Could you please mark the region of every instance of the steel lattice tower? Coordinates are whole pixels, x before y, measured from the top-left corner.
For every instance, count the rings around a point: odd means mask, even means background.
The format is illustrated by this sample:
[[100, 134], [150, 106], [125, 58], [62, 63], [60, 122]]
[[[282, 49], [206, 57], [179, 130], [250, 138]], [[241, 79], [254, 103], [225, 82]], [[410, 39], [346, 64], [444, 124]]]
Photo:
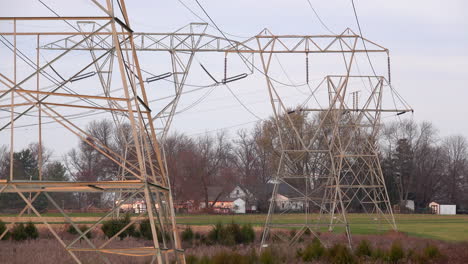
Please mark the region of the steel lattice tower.
[[[348, 29], [337, 35], [274, 35], [267, 30], [245, 41], [241, 42], [206, 34], [206, 23], [194, 23], [173, 33], [132, 33], [123, 1], [119, 2], [123, 19], [117, 18], [110, 0], [105, 5], [93, 0], [95, 5], [105, 13], [106, 17], [50, 18], [27, 18], [42, 20], [63, 20], [80, 22], [78, 32], [59, 32], [65, 38], [53, 41], [47, 40], [47, 44], [40, 46], [39, 36], [51, 34], [46, 32], [29, 34], [37, 36], [37, 49], [63, 51], [55, 59], [40, 67], [23, 81], [10, 80], [1, 82], [9, 88], [1, 97], [11, 94], [21, 97], [42, 113], [50, 117], [121, 167], [120, 181], [104, 182], [85, 182], [62, 183], [40, 181], [18, 182], [11, 178], [0, 183], [0, 192], [18, 193], [30, 208], [34, 207], [22, 193], [34, 192], [46, 194], [53, 190], [59, 192], [115, 192], [120, 193], [122, 202], [137, 196], [144, 197], [148, 206], [148, 217], [152, 219], [154, 247], [139, 249], [106, 249], [107, 244], [97, 247], [88, 241], [89, 248], [77, 249], [72, 247], [79, 238], [85, 238], [85, 232], [70, 245], [57, 238], [79, 264], [75, 251], [96, 251], [103, 258], [102, 252], [126, 255], [153, 255], [153, 261], [164, 264], [170, 254], [175, 255], [180, 263], [184, 262], [175, 224], [170, 187], [163, 156], [155, 134], [161, 131], [163, 140], [181, 95], [194, 53], [215, 52], [240, 55], [246, 62], [245, 54], [259, 55], [269, 94], [279, 136], [281, 155], [274, 183], [273, 194], [261, 244], [266, 245], [271, 238], [271, 228], [300, 227], [300, 231], [288, 242], [294, 243], [306, 229], [317, 232], [324, 226], [330, 230], [339, 225], [345, 228], [350, 239], [349, 222], [346, 218], [347, 209], [357, 198], [365, 211], [377, 213], [395, 228], [395, 225], [378, 162], [376, 139], [382, 112], [403, 112], [412, 111], [409, 107], [385, 109], [382, 103], [385, 80], [377, 76], [351, 76], [351, 70], [356, 53], [388, 53], [387, 49], [360, 36]], [[346, 71], [342, 76], [327, 76], [324, 80], [328, 94], [326, 107], [300, 108], [293, 111], [284, 104], [281, 96], [269, 75], [272, 56], [278, 54], [302, 54], [307, 56], [320, 53], [344, 55]], [[170, 52], [176, 96], [173, 101], [153, 117], [150, 110], [136, 51]], [[86, 108], [109, 111], [116, 123], [130, 122], [132, 133], [121, 152], [115, 153], [51, 107]], [[91, 63], [57, 85], [52, 91], [28, 90], [22, 88], [23, 84], [34, 77], [50, 71], [49, 66], [71, 51], [88, 51], [92, 58]], [[47, 99], [57, 96], [73, 96], [68, 94], [60, 93], [60, 89], [74, 79], [80, 78], [88, 67], [94, 67], [105, 96], [81, 94], [77, 96], [89, 100], [105, 100], [109, 106], [79, 105], [64, 105]], [[275, 198], [282, 184], [297, 194], [292, 200], [304, 202], [304, 223], [285, 225], [275, 221], [277, 211]], [[353, 78], [364, 79], [369, 82], [371, 93], [365, 96], [356, 96], [351, 106], [347, 100], [349, 96], [349, 80]], [[113, 94], [109, 74], [116, 66], [126, 95], [122, 97]], [[14, 121], [19, 118], [17, 111], [29, 111], [24, 102], [15, 102], [12, 95], [10, 124], [13, 136]], [[308, 112], [317, 112], [314, 125], [304, 130], [300, 125], [300, 119]], [[157, 230], [169, 232], [171, 238], [158, 241]], [[152, 125], [155, 120], [162, 120], [162, 126]], [[357, 98], [364, 98], [364, 104], [360, 105]], [[16, 38], [18, 34], [14, 32], [8, 35]], [[22, 18], [2, 18], [9, 21]], [[66, 213], [62, 212], [68, 221], [72, 222]], [[118, 205], [108, 215], [118, 210]], [[35, 211], [42, 221], [49, 224]], [[319, 218], [313, 215], [320, 211]], [[159, 80], [162, 76], [151, 76]]]
[[[102, 263], [111, 263], [108, 254], [131, 257], [149, 257], [151, 263], [186, 262], [177, 231], [169, 181], [157, 137], [134, 42], [134, 38], [124, 0], [112, 1], [90, 1], [104, 16], [57, 17], [1, 17], [0, 21], [13, 22], [13, 31], [0, 33], [4, 39], [13, 38], [9, 47], [13, 56], [13, 78], [0, 73], [0, 99], [8, 99], [9, 103], [0, 107], [10, 112], [10, 118], [0, 126], [0, 133], [10, 133], [10, 168], [6, 179], [0, 179], [0, 194], [15, 193], [27, 204], [17, 215], [22, 217], [27, 210], [31, 210], [77, 263], [82, 263], [82, 257], [87, 254], [95, 254]], [[119, 169], [119, 175], [113, 175], [112, 180], [61, 182], [55, 182], [43, 179], [40, 165], [38, 179], [16, 180], [13, 156], [15, 145], [15, 125], [26, 119], [37, 123], [38, 128], [39, 164], [41, 164], [43, 124], [45, 118], [78, 137], [88, 148], [105, 157]], [[119, 196], [114, 207], [83, 232], [55, 198], [54, 193], [95, 193]], [[81, 109], [106, 112], [116, 127], [123, 128], [117, 132], [125, 147], [119, 149], [113, 148], [88, 132], [68, 116]], [[144, 199], [146, 209], [135, 217], [115, 235], [99, 245], [87, 238], [87, 233], [91, 232], [106, 220], [116, 214], [125, 202], [135, 198]], [[62, 240], [58, 232], [36, 208], [34, 202], [40, 196], [45, 196], [48, 201], [79, 234], [71, 241]], [[119, 234], [144, 219], [149, 219], [153, 245], [142, 247], [119, 246], [115, 241]], [[42, 62], [40, 54], [41, 41], [48, 41], [55, 36], [76, 36], [77, 40], [49, 61]], [[44, 30], [40, 32], [17, 31], [17, 21], [25, 23], [51, 23], [51, 27], [63, 21], [76, 30], [69, 32]], [[37, 40], [28, 48], [36, 53], [35, 60], [28, 58], [25, 46], [18, 47], [16, 40], [24, 36], [34, 36]], [[101, 50], [89, 49], [88, 55], [76, 59], [72, 54], [81, 46], [89, 47], [95, 43], [101, 43]], [[17, 65], [20, 59], [33, 68], [23, 79], [24, 71], [17, 73]], [[91, 80], [88, 86], [77, 88], [74, 84]], [[71, 99], [78, 101], [63, 102]], [[0, 237], [6, 235], [7, 229]], [[102, 94], [96, 95], [100, 89]], [[86, 243], [76, 243], [82, 240]]]
[[[296, 237], [284, 240], [294, 243], [305, 230], [309, 229], [315, 232], [324, 227], [331, 230], [336, 226], [346, 229], [350, 240], [349, 222], [346, 218], [347, 209], [356, 197], [362, 198], [362, 204], [374, 203], [380, 206], [372, 208], [365, 206], [368, 212], [384, 213], [390, 217], [382, 217], [395, 229], [393, 217], [387, 201], [380, 170], [373, 172], [377, 167], [378, 159], [373, 159], [367, 156], [376, 154], [377, 147], [374, 142], [380, 123], [380, 115], [384, 112], [401, 113], [413, 110], [396, 94], [403, 107], [389, 107], [375, 102], [383, 99], [381, 90], [384, 85], [392, 93], [396, 93], [386, 80], [376, 76], [351, 76], [351, 70], [357, 54], [390, 54], [386, 48], [358, 35], [348, 28], [338, 35], [275, 35], [266, 29], [243, 42], [205, 34], [206, 24], [194, 23], [173, 33], [135, 33], [135, 42], [137, 51], [156, 52], [184, 53], [191, 56], [196, 53], [214, 53], [233, 54], [240, 56], [244, 61], [248, 61], [246, 55], [258, 55], [260, 59], [260, 68], [256, 67], [253, 62], [247, 62], [248, 66], [260, 71], [265, 77], [277, 128], [281, 155], [275, 179], [272, 197], [281, 192], [281, 184], [295, 194], [292, 200], [305, 202], [303, 223], [289, 225], [276, 222], [275, 217], [279, 211], [272, 198], [262, 240], [263, 246], [271, 239], [270, 232], [272, 228], [301, 228]], [[338, 55], [344, 58], [344, 76], [327, 76], [321, 83], [308, 97], [312, 98], [320, 87], [328, 94], [325, 104], [309, 109], [303, 108], [293, 111], [283, 102], [282, 97], [271, 78], [272, 57], [278, 54], [301, 54], [306, 56], [306, 60], [316, 54]], [[368, 82], [375, 92], [359, 96], [357, 92], [347, 88], [349, 79], [357, 79]], [[77, 41], [75, 36], [45, 44], [42, 48], [49, 50], [64, 50]], [[305, 133], [300, 121], [308, 111], [316, 114], [314, 126]], [[176, 84], [176, 97], [170, 107], [174, 110], [185, 83], [173, 79]], [[102, 50], [102, 43], [94, 42], [92, 46], [78, 45], [77, 50]], [[341, 157], [339, 153], [354, 151], [361, 156], [358, 163], [353, 157]], [[182, 68], [185, 75], [181, 75], [179, 80], [185, 79], [190, 63]], [[350, 179], [353, 174], [366, 174], [365, 169], [370, 175]], [[350, 92], [354, 93], [352, 106], [347, 101]], [[359, 97], [364, 102], [371, 100], [368, 105], [359, 107]], [[370, 162], [369, 166], [357, 169], [358, 164]], [[363, 191], [377, 185], [379, 186], [369, 192]], [[179, 63], [183, 61], [173, 57], [173, 61]], [[358, 152], [358, 145], [366, 153]], [[368, 137], [363, 137], [362, 133], [370, 133]], [[359, 144], [352, 140], [360, 138]], [[164, 110], [154, 117], [163, 115]], [[344, 172], [353, 167], [354, 171]], [[196, 26], [200, 31], [192, 30]], [[315, 213], [319, 213], [320, 217], [315, 217]], [[347, 125], [339, 125], [346, 121]]]
[[[351, 221], [346, 217], [351, 206], [358, 207], [369, 215], [370, 223], [387, 223], [391, 229], [397, 229], [378, 157], [378, 136], [382, 113], [388, 112], [399, 114], [413, 111], [403, 100], [399, 100], [400, 108], [383, 104], [384, 98], [395, 92], [388, 81], [383, 76], [374, 76], [350, 75], [361, 40], [355, 39], [340, 40], [340, 45], [352, 48], [350, 52], [342, 51], [345, 67], [345, 75], [327, 75], [320, 84], [309, 96], [313, 97], [322, 88], [328, 95], [320, 105], [316, 98], [316, 108], [300, 107], [293, 109], [286, 107], [278, 90], [269, 76], [265, 74], [275, 118], [280, 154], [278, 168], [272, 182], [273, 188], [268, 214], [262, 238], [262, 247], [267, 247], [272, 239], [276, 238], [292, 245], [308, 230], [318, 237], [318, 232], [326, 230], [333, 231], [337, 226], [345, 232], [350, 247], [351, 245]], [[280, 208], [281, 195], [287, 195], [290, 206], [301, 210], [304, 214], [301, 223], [282, 223], [278, 216], [286, 212], [285, 208]], [[268, 73], [272, 64], [272, 54], [268, 53], [261, 55], [264, 72]], [[272, 232], [272, 228], [284, 231], [285, 227], [298, 229], [294, 236], [290, 237], [282, 232]], [[313, 113], [313, 124], [306, 126], [304, 122], [309, 113]], [[269, 49], [274, 49], [274, 45], [283, 45], [274, 41], [266, 44]], [[362, 83], [358, 89], [350, 87], [351, 81]], [[264, 35], [268, 36], [272, 34], [265, 31]], [[347, 29], [343, 34], [353, 32]], [[266, 45], [259, 42], [259, 46]]]

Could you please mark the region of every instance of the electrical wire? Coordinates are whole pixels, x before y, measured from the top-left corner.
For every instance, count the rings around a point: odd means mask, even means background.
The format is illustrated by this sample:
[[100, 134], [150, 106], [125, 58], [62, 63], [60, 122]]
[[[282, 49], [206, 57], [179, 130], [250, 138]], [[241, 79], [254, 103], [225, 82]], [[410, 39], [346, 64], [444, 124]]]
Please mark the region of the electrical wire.
[[[277, 80], [267, 74], [267, 73], [260, 69], [248, 60], [243, 54], [238, 51], [236, 54], [240, 57], [244, 64], [250, 69], [250, 68], [247, 64], [251, 65], [253, 69], [255, 69], [262, 74], [268, 78], [272, 81], [280, 84], [285, 86], [294, 87], [294, 85], [290, 85]], [[234, 43], [230, 40], [218, 26], [200, 3], [198, 0], [195, 0], [198, 5], [211, 22], [216, 28], [231, 45], [233, 47], [235, 47]], [[304, 84], [296, 85], [299, 86], [305, 86], [306, 84], [305, 82]]]
[[334, 35], [338, 35], [335, 33], [331, 30], [330, 29], [324, 22], [318, 14], [317, 12], [311, 3], [310, 0], [307, 0], [309, 6], [312, 10], [314, 14], [324, 28], [329, 32]]
[[[202, 10], [204, 13], [213, 24], [220, 33], [229, 41], [232, 46], [234, 46], [232, 42], [228, 39], [224, 33], [218, 26], [210, 16], [198, 0], [195, 0], [198, 5]], [[237, 52], [237, 53], [247, 67], [247, 63], [251, 64], [252, 67], [256, 69], [263, 74], [273, 81], [280, 83], [286, 86], [292, 86], [287, 84], [277, 81], [269, 76], [264, 72], [256, 67], [253, 63], [251, 63], [239, 52]], [[262, 120], [258, 115], [254, 114], [251, 110], [246, 107], [244, 103], [236, 96], [230, 88], [226, 85], [226, 86], [231, 93], [242, 106], [250, 113], [257, 118], [257, 119]]]
[[[364, 39], [361, 27], [356, 9], [355, 5], [354, 0], [351, 0], [353, 11], [358, 28], [359, 32], [365, 51], [368, 61], [373, 73], [376, 78], [378, 77], [375, 70], [369, 55], [365, 40]], [[392, 91], [391, 93], [393, 102], [395, 109], [397, 109], [397, 106], [395, 98], [395, 94], [397, 94], [396, 90], [394, 90], [390, 83], [389, 86]], [[400, 97], [400, 101], [404, 104], [406, 104], [406, 108], [410, 106]], [[400, 115], [396, 114], [396, 115], [400, 122], [402, 122]]]
[[289, 75], [286, 71], [278, 57], [277, 54], [274, 54], [274, 56], [278, 63], [283, 73], [286, 77], [290, 83], [292, 85], [293, 85], [296, 90], [300, 93], [305, 95], [309, 95], [306, 93], [305, 93], [298, 88], [292, 80]]
[[[232, 95], [244, 109], [254, 117], [259, 120], [262, 120], [262, 118], [261, 118], [257, 115], [244, 104], [240, 99], [233, 91], [230, 87], [225, 81], [224, 83], [220, 83], [225, 86]], [[195, 57], [195, 58], [200, 65], [202, 65], [200, 61]], [[209, 75], [210, 75], [208, 72], [206, 73]], [[206, 72], [206, 69], [205, 70]]]
[[[53, 83], [57, 86], [63, 86], [60, 88], [62, 88], [71, 94], [79, 95], [75, 92], [64, 84], [62, 83], [50, 74], [44, 70], [43, 71], [39, 71], [40, 74], [47, 79]], [[35, 70], [36, 70], [36, 66], [34, 62], [18, 48], [16, 48], [16, 51], [19, 56], [18, 57], [29, 66]], [[0, 35], [1, 38], [0, 41], [2, 43], [9, 49], [13, 52], [15, 51], [14, 44], [3, 36]], [[84, 102], [86, 102], [96, 107], [103, 107], [103, 106], [89, 100], [90, 99], [83, 98], [79, 98]], [[63, 79], [57, 72], [56, 73], [59, 77]], [[51, 66], [51, 68], [55, 73], [55, 71]], [[5, 40], [8, 44], [4, 43]]]
[[[193, 108], [197, 105], [204, 101], [211, 93], [215, 88], [216, 87], [213, 87], [209, 90], [198, 99], [194, 102], [192, 103], [188, 106], [174, 113], [174, 115], [177, 115], [185, 112]], [[163, 117], [168, 117], [166, 116], [160, 116]]]
[[[206, 98], [211, 92], [215, 87], [212, 85], [201, 86], [199, 85], [192, 85], [188, 84], [187, 86], [194, 86], [198, 88], [183, 93], [188, 93], [211, 87], [213, 88], [196, 101], [186, 108], [178, 112], [180, 113], [186, 111], [198, 104]], [[95, 112], [101, 110], [93, 110], [84, 112], [72, 115], [68, 115], [68, 117], [74, 117], [73, 119], [79, 118], [83, 118], [94, 114]], [[25, 63], [34, 68], [33, 62], [25, 55], [20, 51], [18, 52], [25, 58], [21, 58]], [[42, 1], [38, 0], [43, 5], [57, 16], [60, 17], [60, 15]], [[47, 73], [43, 72], [49, 76], [44, 76], [48, 79], [53, 82], [58, 81]], [[62, 20], [65, 22], [71, 27], [76, 30], [79, 31], [76, 27], [69, 23], [65, 20]], [[51, 67], [51, 68], [56, 74], [59, 77], [63, 80], [63, 78], [55, 69]], [[158, 98], [160, 99], [151, 100], [151, 102], [162, 100], [165, 98]], [[11, 50], [11, 48], [6, 43], [2, 41], [3, 44]], [[49, 122], [44, 122], [44, 124], [53, 123], [53, 121]], [[11, 45], [14, 45], [6, 39], [5, 40]], [[9, 110], [1, 109], [0, 110], [10, 112]], [[42, 58], [48, 63], [48, 62], [41, 54]], [[22, 128], [30, 125], [21, 126]], [[128, 67], [126, 70], [128, 76]], [[120, 90], [124, 88], [120, 88], [115, 90]], [[79, 99], [72, 102], [78, 101], [82, 98]], [[144, 71], [148, 74], [150, 72]], [[41, 71], [41, 75], [45, 75], [42, 73]], [[56, 85], [60, 85], [57, 82]], [[32, 115], [27, 114], [31, 117]], [[20, 126], [17, 126], [18, 129]], [[133, 85], [132, 88], [133, 91]], [[49, 79], [54, 79], [52, 80]], [[56, 86], [51, 86], [54, 87]], [[92, 103], [94, 102], [89, 102]], [[98, 106], [100, 105], [95, 105]], [[49, 117], [52, 118], [54, 117]], [[34, 125], [36, 124], [31, 124]]]
[[[217, 28], [215, 27], [209, 23], [204, 19], [201, 17], [189, 7], [181, 0], [179, 0], [177, 1], [181, 4], [191, 13], [203, 22], [207, 24], [211, 27], [215, 29]], [[222, 32], [225, 34], [233, 37], [247, 39], [251, 37], [245, 36], [234, 35], [224, 31]]]
[[[97, 113], [93, 112], [93, 113], [82, 115], [75, 117], [66, 118], [69, 120], [81, 119], [82, 118], [94, 116], [101, 114], [105, 114], [103, 113]], [[15, 129], [19, 128], [23, 128], [28, 127], [38, 126], [38, 124], [36, 123], [31, 123], [29, 124], [15, 126]], [[47, 121], [45, 122], [41, 122], [42, 125], [49, 124], [55, 124], [58, 122], [54, 121]], [[104, 113], [104, 110], [92, 110], [95, 111], [103, 111]], [[12, 128], [5, 128], [5, 130], [9, 130]], [[63, 128], [63, 126], [58, 127], [61, 128]]]
[[253, 116], [259, 120], [264, 120], [261, 118], [248, 108], [236, 95], [232, 90], [226, 82], [224, 85], [239, 103], [243, 108]]
[[[43, 76], [50, 81], [56, 85], [62, 88], [72, 94], [78, 95], [77, 93], [65, 86], [65, 81], [61, 75], [50, 65], [50, 68], [55, 72], [57, 76], [61, 78], [63, 82], [61, 84], [59, 81], [44, 70], [38, 72]], [[36, 66], [34, 62], [26, 55], [20, 50], [16, 48], [16, 52], [19, 53], [20, 59], [35, 70]], [[105, 107], [98, 104], [88, 99], [84, 98], [80, 98], [76, 101], [82, 100], [80, 101], [86, 102], [96, 107]], [[9, 40], [2, 36], [1, 36], [4, 40], [10, 44], [10, 46], [0, 39], [3, 44], [12, 51], [14, 46]], [[91, 110], [91, 111], [79, 113], [71, 115], [68, 115], [68, 117], [72, 117], [76, 115], [78, 117], [83, 117], [87, 115], [85, 113], [93, 112], [92, 113], [99, 110]], [[37, 0], [40, 2], [47, 8], [57, 16], [60, 17], [56, 12], [40, 0]], [[18, 119], [21, 115], [27, 115], [25, 114], [34, 107], [31, 107], [25, 111], [17, 116]], [[65, 22], [75, 30], [80, 31], [65, 20], [62, 20]], [[42, 58], [49, 64], [49, 63], [41, 54]], [[58, 87], [54, 89], [51, 91], [55, 91]], [[48, 97], [47, 95], [44, 99]], [[102, 111], [107, 111], [106, 109]], [[54, 118], [53, 116], [49, 118]]]
[[351, 0], [352, 5], [355, 18], [358, 28], [361, 39], [363, 44], [368, 61], [375, 77], [377, 77], [377, 75], [370, 58], [366, 44], [366, 43], [363, 36], [362, 31], [357, 13], [354, 2], [354, 0]]

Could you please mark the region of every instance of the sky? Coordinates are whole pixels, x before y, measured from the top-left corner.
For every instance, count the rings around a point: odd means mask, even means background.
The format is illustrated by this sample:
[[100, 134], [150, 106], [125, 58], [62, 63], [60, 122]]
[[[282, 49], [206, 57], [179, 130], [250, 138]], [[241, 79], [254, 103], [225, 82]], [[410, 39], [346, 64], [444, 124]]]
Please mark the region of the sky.
[[[431, 121], [438, 129], [441, 137], [458, 134], [468, 137], [468, 111], [466, 107], [468, 96], [468, 17], [466, 13], [468, 2], [461, 0], [395, 0], [391, 1], [375, 0], [354, 0], [363, 36], [389, 49], [391, 58], [392, 84], [416, 112], [406, 117], [419, 121]], [[178, 109], [183, 111], [175, 116], [171, 130], [194, 136], [226, 131], [231, 138], [235, 138], [237, 129], [250, 129], [259, 118], [268, 118], [272, 113], [264, 78], [258, 73], [231, 85], [231, 90], [245, 106], [241, 105], [226, 87], [217, 87], [210, 92], [203, 90], [183, 95]], [[245, 0], [231, 1], [199, 0], [216, 25], [234, 39], [241, 41], [256, 34], [265, 28], [276, 34], [329, 34], [310, 7], [307, 0], [290, 0], [286, 1], [268, 0]], [[135, 32], [171, 32], [191, 22], [209, 21], [195, 0], [163, 1], [134, 0], [126, 2], [132, 28]], [[332, 32], [339, 33], [349, 27], [355, 32], [359, 32], [350, 0], [332, 0], [326, 1], [310, 0], [311, 4], [323, 22]], [[204, 64], [215, 76], [222, 76], [224, 54], [197, 54], [187, 81], [188, 84], [205, 85], [212, 83], [200, 68], [199, 63]], [[0, 16], [29, 16], [52, 15], [39, 1], [27, 0], [10, 1], [0, 0]], [[281, 61], [288, 76], [277, 67], [272, 74], [279, 80], [289, 83], [304, 83], [304, 56], [281, 55], [276, 59]], [[102, 14], [87, 0], [70, 1], [42, 0], [62, 16]], [[77, 138], [70, 136], [58, 136], [58, 124], [52, 124], [47, 131], [49, 145], [54, 145], [55, 157], [59, 158], [77, 144]], [[142, 66], [155, 74], [170, 71], [168, 56], [144, 53], [138, 53]], [[311, 64], [311, 79], [314, 85], [323, 77], [324, 69], [332, 69], [339, 62], [334, 58], [330, 59], [319, 57], [313, 58]], [[279, 87], [286, 103], [292, 107], [302, 102], [308, 93], [305, 88]], [[162, 82], [157, 84], [149, 84], [147, 88], [153, 99], [164, 97], [170, 94], [171, 84]], [[235, 56], [230, 59], [229, 72], [233, 75], [247, 71]], [[10, 58], [0, 46], [0, 58], [5, 61], [0, 66], [0, 71], [7, 72], [12, 68]], [[371, 55], [371, 59], [377, 70], [385, 74], [386, 58]], [[18, 130], [17, 146], [29, 142], [28, 130]], [[365, 57], [358, 59], [361, 71], [370, 70]], [[82, 126], [97, 118], [92, 116], [75, 121]], [[208, 33], [221, 36], [215, 28], [210, 27]], [[155, 101], [155, 108], [160, 107], [168, 100]], [[53, 53], [45, 53], [46, 57], [53, 58]], [[5, 28], [8, 24], [0, 24], [0, 29]], [[9, 138], [0, 136], [0, 142]], [[71, 59], [79, 62], [79, 56]], [[195, 16], [187, 7], [199, 16]]]

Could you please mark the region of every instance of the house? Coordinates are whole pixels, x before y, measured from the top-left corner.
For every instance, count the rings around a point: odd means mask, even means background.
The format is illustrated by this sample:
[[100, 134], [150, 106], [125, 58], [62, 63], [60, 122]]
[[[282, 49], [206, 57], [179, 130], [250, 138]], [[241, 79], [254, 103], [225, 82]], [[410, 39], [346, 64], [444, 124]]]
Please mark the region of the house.
[[[256, 199], [248, 189], [240, 185], [237, 185], [230, 191], [217, 186], [208, 187], [208, 202], [209, 206], [214, 213], [229, 213], [244, 214], [248, 212], [252, 212], [257, 210]], [[199, 205], [200, 209], [205, 209], [207, 204], [203, 201]]]
[[456, 213], [456, 205], [444, 202], [438, 201], [434, 201], [428, 204], [430, 209], [433, 214], [444, 215], [455, 215]]
[[219, 213], [245, 213], [246, 211], [246, 201], [241, 198], [231, 198], [226, 196], [221, 199], [215, 203], [212, 207], [214, 212]]
[[[229, 195], [230, 198], [240, 199], [243, 200], [243, 205], [244, 209], [240, 209], [235, 213], [257, 212], [257, 202], [255, 197], [245, 186], [241, 185], [236, 185]], [[239, 206], [242, 202], [238, 201]]]
[[[273, 181], [271, 181], [268, 188], [270, 193], [272, 194], [275, 183], [278, 184], [278, 188], [276, 196], [274, 198], [275, 204], [278, 209], [282, 211], [302, 211], [304, 208], [304, 197], [300, 193], [296, 191], [290, 186], [284, 183]], [[270, 203], [272, 198], [270, 198], [269, 201]]]
[[[215, 213], [225, 214], [232, 213], [235, 206], [234, 202], [237, 198], [232, 198], [227, 195], [227, 191], [223, 187], [217, 186], [211, 186], [207, 188], [208, 202], [208, 206], [211, 211]], [[206, 209], [206, 202], [201, 200], [198, 207], [202, 210]]]
[[[288, 197], [279, 193], [277, 193], [275, 199], [276, 204], [277, 208], [278, 208], [283, 211], [287, 210], [294, 211], [299, 211], [303, 210], [304, 206], [304, 202], [299, 200], [296, 200], [293, 198]], [[268, 201], [271, 201], [271, 197], [270, 200]]]
[[[141, 200], [136, 199], [132, 199], [128, 201], [127, 201], [120, 206], [120, 210], [126, 212], [132, 212], [137, 214], [141, 213], [146, 212], [146, 203], [145, 201], [141, 199]], [[117, 201], [116, 200], [116, 204], [118, 204], [121, 202]]]
[[[239, 210], [243, 209], [239, 207], [241, 204], [238, 200], [235, 204], [235, 201], [239, 199], [237, 199], [228, 197], [229, 196], [222, 195], [224, 196], [221, 196], [216, 199], [209, 199], [208, 202], [209, 206], [212, 210], [214, 213], [227, 214], [235, 211], [234, 210], [234, 209]], [[200, 208], [202, 209], [206, 208], [206, 206], [205, 202], [201, 202], [200, 204]], [[245, 206], [245, 202], [244, 205]], [[245, 211], [245, 207], [244, 208]]]

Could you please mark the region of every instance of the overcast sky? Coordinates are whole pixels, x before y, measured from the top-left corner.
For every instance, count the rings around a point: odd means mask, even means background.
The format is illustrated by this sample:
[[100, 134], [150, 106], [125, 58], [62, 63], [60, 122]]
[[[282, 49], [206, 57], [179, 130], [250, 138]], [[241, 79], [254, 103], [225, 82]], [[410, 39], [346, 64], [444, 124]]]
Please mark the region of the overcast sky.
[[[460, 0], [354, 0], [364, 36], [390, 49], [392, 65], [392, 82], [398, 91], [415, 110], [413, 118], [418, 121], [427, 120], [433, 122], [442, 136], [461, 134], [468, 137], [468, 15], [468, 1]], [[275, 34], [326, 34], [330, 33], [320, 24], [306, 0], [243, 0], [231, 1], [199, 0], [213, 19], [223, 31], [239, 37], [251, 37], [267, 27]], [[191, 135], [198, 135], [224, 128], [234, 137], [236, 129], [251, 127], [256, 118], [242, 107], [224, 87], [211, 92], [202, 102], [175, 117], [173, 129]], [[126, 1], [132, 27], [136, 32], [171, 32], [191, 22], [201, 21], [177, 0], [154, 1], [133, 0]], [[333, 32], [339, 33], [348, 27], [358, 32], [350, 0], [333, 0], [325, 1], [309, 0], [321, 19]], [[255, 115], [265, 118], [272, 114], [263, 77], [254, 76], [231, 86], [235, 93]], [[54, 15], [37, 1], [25, 0], [14, 1], [0, 0], [0, 16], [27, 16]], [[43, 0], [61, 15], [101, 14], [87, 0], [71, 1]], [[208, 65], [214, 74], [222, 75], [222, 55], [214, 56], [199, 54], [193, 68], [193, 73], [186, 82], [194, 84], [209, 84], [209, 80], [199, 69], [198, 62]], [[281, 58], [290, 78], [276, 76], [280, 81], [299, 83], [304, 81], [303, 58], [282, 56]], [[153, 69], [155, 74], [171, 70], [168, 61], [149, 59], [150, 55], [140, 55], [143, 68]], [[180, 110], [191, 105], [204, 95], [204, 91], [187, 94], [180, 103]], [[305, 95], [297, 89], [289, 93], [285, 90], [285, 97], [289, 97], [290, 107], [302, 102]], [[182, 0], [185, 4], [203, 19], [209, 21], [194, 0]], [[76, 144], [76, 140], [56, 148], [58, 153], [63, 154]], [[316, 63], [311, 66], [312, 78], [319, 79], [323, 77], [313, 69], [320, 69], [321, 65]], [[386, 60], [375, 59], [376, 67], [386, 67]], [[242, 67], [233, 66], [231, 74], [242, 73]], [[93, 118], [88, 118], [75, 122], [84, 125]], [[0, 65], [0, 70], [10, 66], [8, 60]], [[220, 35], [215, 29], [210, 28], [209, 33]], [[366, 60], [361, 60], [362, 67], [366, 67]], [[231, 37], [240, 41], [244, 38]]]

